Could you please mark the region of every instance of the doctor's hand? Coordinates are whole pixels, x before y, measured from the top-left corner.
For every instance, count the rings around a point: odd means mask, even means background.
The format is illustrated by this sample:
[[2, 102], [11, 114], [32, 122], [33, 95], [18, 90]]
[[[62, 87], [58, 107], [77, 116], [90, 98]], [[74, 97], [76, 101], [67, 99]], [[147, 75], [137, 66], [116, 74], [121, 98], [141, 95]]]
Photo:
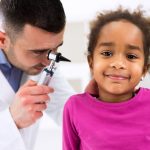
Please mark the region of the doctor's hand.
[[37, 82], [30, 80], [29, 80], [19, 89], [15, 96], [15, 98], [12, 103], [10, 107], [10, 112], [14, 121], [19, 129], [27, 127], [31, 125], [43, 115], [43, 111], [47, 108], [47, 104], [45, 104], [49, 101], [49, 97], [48, 94], [53, 92], [54, 90], [50, 87], [42, 85], [37, 85]]

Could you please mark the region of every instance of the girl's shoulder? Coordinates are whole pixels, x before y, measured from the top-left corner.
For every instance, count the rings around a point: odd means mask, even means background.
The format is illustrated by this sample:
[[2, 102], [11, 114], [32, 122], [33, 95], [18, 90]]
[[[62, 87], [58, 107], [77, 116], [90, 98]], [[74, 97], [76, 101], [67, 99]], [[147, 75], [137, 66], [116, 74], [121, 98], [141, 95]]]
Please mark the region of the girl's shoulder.
[[78, 101], [86, 98], [87, 97], [87, 93], [85, 92], [83, 93], [75, 94], [71, 96], [70, 95], [69, 101], [77, 101], [78, 99]]
[[141, 87], [140, 89], [144, 91], [145, 92], [150, 92], [150, 88]]
[[85, 92], [83, 93], [75, 94], [71, 96], [69, 96], [71, 97], [67, 100], [66, 105], [75, 105], [76, 103], [76, 105], [83, 102], [84, 101], [88, 98], [87, 93]]
[[143, 94], [146, 95], [150, 95], [150, 89], [148, 88], [141, 87], [140, 90], [140, 92], [143, 96]]

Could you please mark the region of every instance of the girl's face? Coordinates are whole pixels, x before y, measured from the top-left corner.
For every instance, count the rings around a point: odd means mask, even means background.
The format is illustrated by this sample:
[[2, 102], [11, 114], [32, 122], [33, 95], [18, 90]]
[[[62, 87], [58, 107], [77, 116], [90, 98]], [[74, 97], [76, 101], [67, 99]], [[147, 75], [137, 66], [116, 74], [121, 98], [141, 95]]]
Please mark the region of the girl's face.
[[143, 40], [143, 36], [141, 31], [138, 27], [133, 24], [129, 22], [124, 20], [119, 20], [121, 21], [114, 21], [105, 25], [102, 29], [99, 35], [99, 37], [95, 48], [93, 52], [93, 56], [89, 59], [89, 63], [92, 73], [92, 74], [96, 81], [98, 85], [99, 91], [99, 95], [101, 100], [112, 102], [118, 102], [126, 100], [132, 97], [134, 89], [135, 89], [136, 85], [140, 82], [141, 78], [144, 74], [144, 57]]

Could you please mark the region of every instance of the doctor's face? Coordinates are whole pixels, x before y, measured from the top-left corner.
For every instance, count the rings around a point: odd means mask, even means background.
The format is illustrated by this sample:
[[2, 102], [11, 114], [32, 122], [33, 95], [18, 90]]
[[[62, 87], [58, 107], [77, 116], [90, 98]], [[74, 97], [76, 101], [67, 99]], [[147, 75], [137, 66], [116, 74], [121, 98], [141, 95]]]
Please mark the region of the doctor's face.
[[10, 63], [18, 68], [31, 75], [35, 75], [41, 72], [43, 68], [49, 64], [49, 60], [47, 60], [47, 54], [49, 50], [57, 51], [58, 47], [62, 45], [63, 41], [63, 37], [64, 31], [63, 29], [60, 33], [55, 34], [57, 33], [48, 32], [37, 27], [26, 24], [23, 30], [20, 34], [16, 36], [16, 39], [12, 41], [6, 34], [5, 42], [5, 46], [3, 49], [6, 56]]

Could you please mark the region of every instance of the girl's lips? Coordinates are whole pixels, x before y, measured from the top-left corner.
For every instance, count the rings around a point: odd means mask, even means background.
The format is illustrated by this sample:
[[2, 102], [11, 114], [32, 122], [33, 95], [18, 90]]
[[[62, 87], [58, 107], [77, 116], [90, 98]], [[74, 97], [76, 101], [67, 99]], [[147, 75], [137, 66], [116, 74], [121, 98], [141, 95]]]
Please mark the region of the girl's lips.
[[110, 74], [106, 74], [108, 75], [104, 75], [113, 80], [128, 80], [130, 78], [128, 76], [120, 75]]

